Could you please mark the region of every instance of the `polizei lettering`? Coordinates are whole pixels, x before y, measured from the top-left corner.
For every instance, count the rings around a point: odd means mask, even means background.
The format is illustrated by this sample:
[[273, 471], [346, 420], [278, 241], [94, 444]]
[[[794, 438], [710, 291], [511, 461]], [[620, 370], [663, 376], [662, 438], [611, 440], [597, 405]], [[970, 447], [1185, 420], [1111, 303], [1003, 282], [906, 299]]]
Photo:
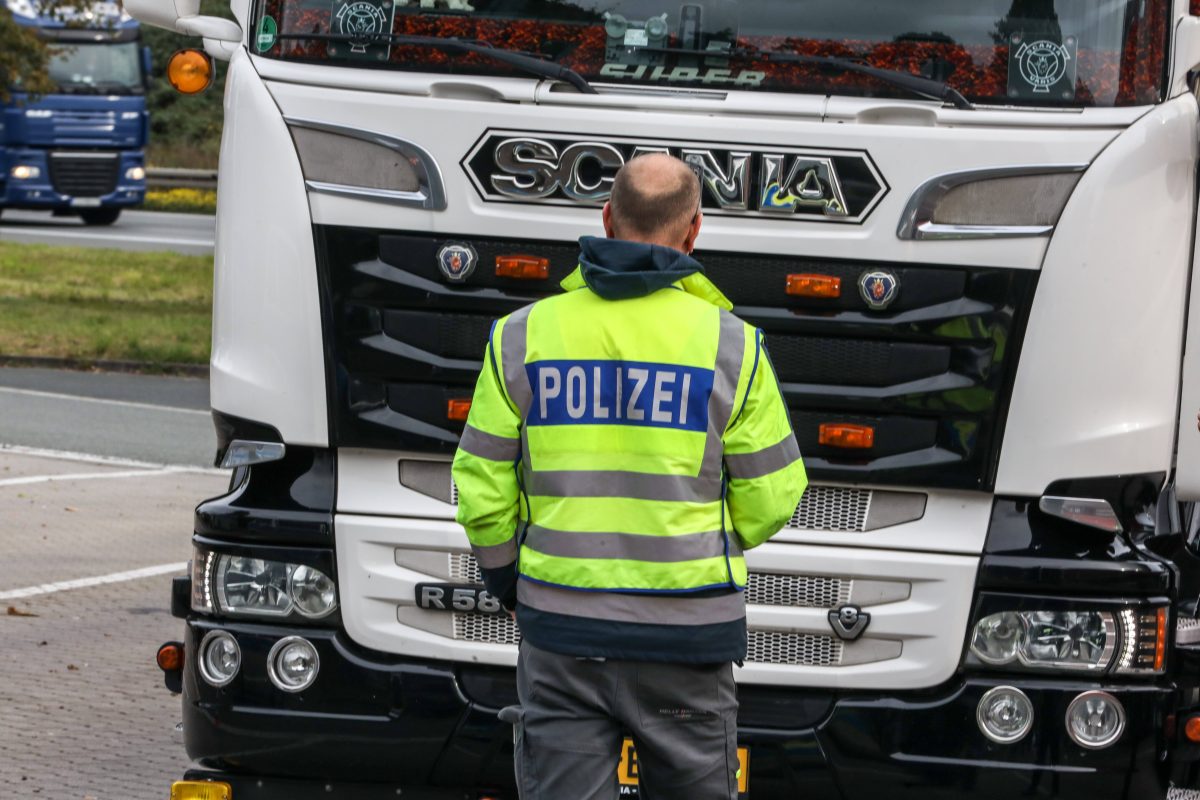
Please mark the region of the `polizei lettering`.
[[[548, 135], [489, 132], [479, 141], [463, 165], [483, 199], [491, 201], [597, 205], [608, 199], [616, 172], [629, 160], [644, 153], [671, 153], [690, 165], [702, 182], [702, 204], [708, 212], [751, 215], [780, 219], [815, 219], [838, 222], [862, 222], [886, 192], [886, 186], [870, 158], [864, 152], [722, 146], [611, 138], [570, 140]], [[639, 65], [625, 69], [658, 69]]]
[[589, 361], [540, 361], [525, 365], [534, 394], [527, 425], [609, 424], [672, 428], [702, 432], [707, 430], [709, 397], [712, 391], [713, 371], [700, 368], [639, 362], [593, 360]]

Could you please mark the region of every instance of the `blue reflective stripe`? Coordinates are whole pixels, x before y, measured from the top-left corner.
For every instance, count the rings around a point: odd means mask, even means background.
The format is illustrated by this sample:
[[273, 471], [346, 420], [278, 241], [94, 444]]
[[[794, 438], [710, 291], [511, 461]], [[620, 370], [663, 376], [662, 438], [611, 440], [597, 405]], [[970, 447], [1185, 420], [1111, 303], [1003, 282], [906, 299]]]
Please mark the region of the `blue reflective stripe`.
[[530, 425], [608, 424], [668, 428], [701, 432], [707, 431], [709, 400], [713, 388], [714, 372], [710, 369], [646, 362], [607, 360], [545, 360], [525, 364], [534, 397], [525, 424]]
[[756, 329], [755, 340], [755, 355], [751, 373], [741, 405], [729, 424], [729, 428], [737, 421], [745, 407], [747, 401], [756, 376], [759, 362], [760, 353], [762, 350], [763, 334], [762, 329]]

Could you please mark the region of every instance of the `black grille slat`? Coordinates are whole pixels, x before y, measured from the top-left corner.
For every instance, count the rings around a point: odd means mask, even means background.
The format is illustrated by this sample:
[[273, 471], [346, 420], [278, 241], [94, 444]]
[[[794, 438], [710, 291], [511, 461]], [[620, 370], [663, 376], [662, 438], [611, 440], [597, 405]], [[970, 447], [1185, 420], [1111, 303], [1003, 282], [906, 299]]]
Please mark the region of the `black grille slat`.
[[[736, 304], [734, 312], [765, 332], [768, 351], [812, 478], [963, 488], [991, 488], [1004, 414], [1037, 275], [1029, 271], [701, 252], [709, 276]], [[447, 400], [469, 398], [482, 362], [487, 337], [494, 319], [558, 290], [558, 282], [576, 267], [578, 251], [574, 243], [507, 240], [318, 227], [316, 233], [329, 321], [332, 440], [336, 445], [451, 453], [464, 423], [447, 419]], [[785, 294], [788, 274], [824, 273], [842, 279], [842, 296], [834, 301], [797, 298]], [[528, 254], [550, 260], [550, 279], [541, 282], [499, 278], [493, 273], [496, 255]], [[819, 429], [825, 423], [869, 424], [875, 436], [871, 449], [851, 450], [820, 445]], [[885, 310], [871, 310], [858, 293], [859, 278], [876, 269], [893, 273], [901, 286], [894, 302]], [[469, 243], [479, 255], [473, 274], [460, 283], [441, 275], [435, 254], [447, 243]]]
[[114, 156], [67, 156], [51, 153], [49, 160], [50, 180], [56, 192], [76, 197], [97, 197], [111, 193], [116, 190], [118, 178], [119, 160]]

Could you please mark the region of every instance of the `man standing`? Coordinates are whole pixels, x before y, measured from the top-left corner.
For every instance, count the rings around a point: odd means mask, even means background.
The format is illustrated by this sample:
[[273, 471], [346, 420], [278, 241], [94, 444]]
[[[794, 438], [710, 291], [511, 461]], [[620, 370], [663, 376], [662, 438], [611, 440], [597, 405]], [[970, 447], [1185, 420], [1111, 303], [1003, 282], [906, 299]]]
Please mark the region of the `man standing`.
[[460, 493], [458, 520], [466, 529], [488, 588], [516, 615], [523, 637], [518, 664], [517, 779], [523, 800], [611, 800], [617, 797], [616, 767], [624, 730], [635, 738], [642, 796], [651, 799], [726, 800], [737, 796], [736, 693], [731, 664], [746, 657], [744, 550], [766, 541], [789, 520], [808, 482], [785, 406], [759, 332], [729, 313], [730, 303], [703, 275], [703, 267], [689, 256], [701, 227], [699, 180], [684, 163], [664, 153], [636, 157], [617, 174], [603, 217], [607, 239], [582, 238], [580, 268], [562, 283], [566, 293], [530, 305], [495, 323], [453, 470]]

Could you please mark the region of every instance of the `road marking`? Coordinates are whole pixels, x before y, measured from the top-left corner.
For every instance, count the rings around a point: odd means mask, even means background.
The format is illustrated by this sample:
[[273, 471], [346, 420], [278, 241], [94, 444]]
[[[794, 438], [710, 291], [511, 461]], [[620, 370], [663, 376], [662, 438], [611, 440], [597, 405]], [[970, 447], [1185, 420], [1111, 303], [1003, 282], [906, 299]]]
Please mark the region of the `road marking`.
[[178, 563], [165, 564], [87, 578], [43, 584], [35, 586], [0, 592], [0, 600], [18, 599], [54, 593], [62, 591], [130, 581], [158, 575], [186, 570], [187, 562]]
[[[121, 235], [107, 236], [93, 232], [52, 230], [46, 228], [35, 230], [21, 230], [10, 227], [0, 228], [5, 236], [16, 238], [40, 239], [47, 238], [87, 239], [94, 243], [110, 241], [115, 245], [126, 242], [134, 242], [164, 245], [178, 245], [211, 248], [215, 247], [215, 240], [197, 239], [169, 238], [153, 236]], [[104, 245], [95, 245], [102, 249]]]
[[104, 404], [137, 409], [200, 415], [207, 417], [211, 416], [211, 412], [195, 409], [151, 404], [132, 401], [127, 401], [67, 394], [0, 386], [0, 393], [4, 393], [46, 398], [86, 402]]
[[0, 456], [8, 453], [42, 458], [74, 461], [91, 464], [150, 470], [170, 468], [180, 472], [227, 476], [229, 471], [185, 465], [173, 465], [135, 460], [126, 458], [105, 456], [75, 452], [0, 443]]
[[119, 471], [84, 473], [72, 473], [29, 476], [0, 480], [0, 487], [4, 487], [63, 481], [74, 481], [104, 479], [119, 479], [143, 476], [152, 477], [173, 474], [177, 474], [186, 471], [180, 468], [165, 468], [157, 470], [141, 470]]

